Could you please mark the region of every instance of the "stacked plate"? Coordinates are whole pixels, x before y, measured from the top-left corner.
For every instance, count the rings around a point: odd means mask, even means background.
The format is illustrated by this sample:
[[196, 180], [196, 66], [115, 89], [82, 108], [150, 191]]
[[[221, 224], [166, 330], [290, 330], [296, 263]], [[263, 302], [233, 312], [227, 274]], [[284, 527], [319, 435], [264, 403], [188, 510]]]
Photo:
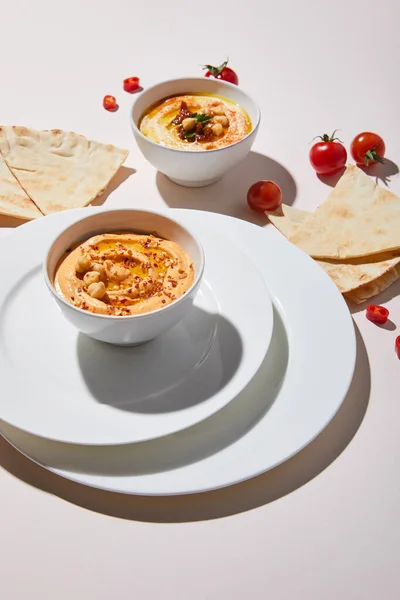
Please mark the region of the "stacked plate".
[[263, 229], [236, 219], [200, 211], [174, 210], [169, 213], [197, 234], [205, 250], [205, 272], [192, 309], [176, 326], [149, 343], [132, 347], [120, 347], [98, 342], [78, 332], [63, 316], [45, 286], [41, 267], [50, 243], [65, 227], [102, 208], [66, 211], [25, 225], [1, 241], [0, 290], [0, 431], [16, 448], [54, 473], [81, 483], [118, 492], [152, 495], [195, 493], [230, 485], [257, 475], [281, 463], [304, 447], [329, 423], [343, 401], [351, 381], [355, 363], [355, 337], [351, 318], [344, 300], [326, 273], [314, 262], [271, 228]]

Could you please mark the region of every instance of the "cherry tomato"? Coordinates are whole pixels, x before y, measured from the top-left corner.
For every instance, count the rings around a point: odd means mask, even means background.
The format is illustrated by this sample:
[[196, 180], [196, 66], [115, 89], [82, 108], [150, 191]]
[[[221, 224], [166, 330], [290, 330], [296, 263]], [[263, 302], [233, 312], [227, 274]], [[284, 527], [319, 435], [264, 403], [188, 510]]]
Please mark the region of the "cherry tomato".
[[386, 323], [389, 315], [389, 311], [385, 307], [377, 305], [372, 304], [367, 307], [366, 314], [366, 318], [372, 322], [380, 325]]
[[239, 80], [237, 74], [231, 68], [227, 66], [228, 62], [228, 58], [224, 63], [217, 67], [210, 65], [204, 65], [203, 69], [207, 69], [207, 72], [205, 73], [205, 77], [213, 77], [217, 79], [223, 80], [237, 85], [239, 84]]
[[400, 336], [398, 336], [395, 341], [395, 350], [398, 357], [400, 360]]
[[115, 111], [118, 109], [118, 105], [115, 97], [110, 95], [105, 95], [103, 101], [103, 106], [106, 110], [111, 111]]
[[363, 132], [356, 136], [351, 143], [350, 150], [352, 156], [357, 165], [369, 166], [377, 162], [384, 163], [383, 159], [386, 149], [384, 141], [379, 135], [369, 132]]
[[327, 175], [335, 173], [341, 170], [345, 166], [347, 159], [347, 152], [341, 141], [335, 137], [336, 130], [331, 136], [324, 134], [323, 136], [319, 136], [321, 141], [314, 144], [310, 150], [309, 155], [310, 162], [315, 171], [319, 174], [323, 175]]
[[251, 209], [257, 212], [274, 211], [282, 204], [282, 192], [279, 186], [275, 182], [267, 180], [269, 181], [259, 181], [253, 184], [249, 189], [247, 193], [247, 202]]
[[139, 79], [138, 77], [130, 77], [123, 80], [123, 87], [124, 91], [131, 93], [132, 92], [138, 90], [140, 86]]

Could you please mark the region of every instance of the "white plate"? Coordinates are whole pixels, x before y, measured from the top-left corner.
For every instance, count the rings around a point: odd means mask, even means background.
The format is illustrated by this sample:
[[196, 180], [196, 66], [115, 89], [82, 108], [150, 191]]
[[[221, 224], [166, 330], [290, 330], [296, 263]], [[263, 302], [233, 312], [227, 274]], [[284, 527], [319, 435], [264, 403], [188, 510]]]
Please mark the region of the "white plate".
[[[0, 418], [27, 432], [59, 442], [96, 445], [135, 443], [171, 434], [198, 423], [218, 411], [234, 398], [254, 376], [263, 361], [271, 339], [273, 324], [272, 303], [264, 280], [243, 251], [231, 241], [209, 232], [207, 224], [195, 226], [204, 248], [206, 264], [203, 281], [191, 312], [172, 329], [147, 344], [126, 348], [101, 343], [79, 333], [64, 317], [45, 286], [41, 264], [50, 241], [64, 228], [88, 212], [82, 209], [46, 217], [19, 229], [0, 245], [1, 256], [13, 256], [11, 261], [4, 260], [0, 266], [0, 377], [1, 383]], [[97, 208], [91, 212], [106, 210]]]
[[56, 474], [87, 485], [118, 492], [152, 495], [182, 494], [206, 491], [236, 483], [255, 476], [276, 466], [299, 451], [319, 434], [335, 415], [345, 397], [351, 381], [355, 363], [356, 349], [352, 320], [344, 300], [325, 272], [313, 261], [269, 227], [265, 230], [232, 218], [198, 211], [179, 210], [175, 212], [191, 228], [208, 227], [234, 240], [251, 255], [263, 275], [272, 295], [275, 307], [274, 330], [268, 354], [256, 376], [243, 392], [223, 409], [205, 421], [173, 436], [146, 443], [110, 448], [96, 448], [69, 446], [44, 441], [2, 424], [1, 431], [18, 449]]

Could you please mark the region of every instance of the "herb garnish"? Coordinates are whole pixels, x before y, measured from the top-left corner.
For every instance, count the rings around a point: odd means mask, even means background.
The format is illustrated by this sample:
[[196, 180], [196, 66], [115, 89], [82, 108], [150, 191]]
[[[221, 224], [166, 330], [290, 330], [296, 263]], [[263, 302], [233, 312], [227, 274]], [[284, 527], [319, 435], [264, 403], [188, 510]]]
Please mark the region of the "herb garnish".
[[[183, 139], [190, 140], [194, 141], [197, 135], [203, 135], [203, 127], [206, 123], [212, 119], [212, 117], [203, 113], [190, 113], [189, 118], [192, 118], [196, 120], [196, 123], [193, 129], [189, 131], [182, 131]], [[197, 126], [200, 124], [200, 131]]]
[[[188, 109], [186, 102], [181, 102], [180, 110], [177, 116], [170, 123], [171, 126], [177, 126], [178, 135], [180, 139], [192, 142], [205, 139], [209, 137], [211, 130], [209, 127], [205, 128], [205, 125], [212, 120], [212, 116], [197, 112], [191, 113]], [[193, 126], [189, 130], [185, 130], [182, 125], [182, 122], [186, 119], [193, 119]]]
[[205, 123], [212, 119], [212, 117], [208, 115], [202, 113], [198, 114], [199, 113], [194, 113], [189, 116], [192, 118], [196, 118], [196, 123]]

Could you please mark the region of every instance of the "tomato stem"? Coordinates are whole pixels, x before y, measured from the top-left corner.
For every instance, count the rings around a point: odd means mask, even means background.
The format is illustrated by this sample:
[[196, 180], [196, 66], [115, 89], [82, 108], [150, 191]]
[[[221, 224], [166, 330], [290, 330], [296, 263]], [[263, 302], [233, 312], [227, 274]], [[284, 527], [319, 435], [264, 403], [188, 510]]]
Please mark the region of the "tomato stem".
[[365, 155], [365, 163], [367, 167], [369, 166], [369, 162], [372, 161], [378, 162], [382, 164], [384, 163], [384, 161], [382, 157], [378, 154], [377, 155], [377, 151], [378, 147], [382, 144], [379, 143], [374, 147], [367, 151]]
[[223, 70], [227, 65], [229, 61], [229, 60], [228, 56], [227, 58], [221, 65], [217, 67], [210, 65], [203, 65], [202, 67], [203, 69], [207, 69], [214, 77], [216, 77], [221, 74]]
[[324, 134], [321, 136], [315, 136], [313, 139], [313, 141], [318, 138], [325, 142], [332, 142], [337, 141], [341, 143], [343, 143], [339, 138], [335, 137], [336, 132], [340, 130], [336, 128], [330, 137], [328, 134]]

